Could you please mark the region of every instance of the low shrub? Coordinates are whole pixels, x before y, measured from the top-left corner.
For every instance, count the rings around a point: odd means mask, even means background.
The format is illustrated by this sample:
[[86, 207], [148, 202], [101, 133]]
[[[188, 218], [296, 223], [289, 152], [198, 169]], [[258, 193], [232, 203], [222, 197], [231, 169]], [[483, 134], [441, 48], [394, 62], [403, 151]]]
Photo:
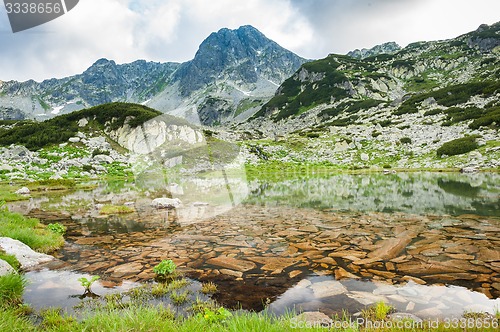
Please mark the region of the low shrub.
[[441, 157], [444, 155], [450, 156], [462, 154], [475, 150], [479, 147], [476, 139], [480, 137], [479, 135], [474, 135], [472, 136], [468, 136], [450, 141], [445, 143], [439, 148], [438, 148], [436, 152], [439, 157]]
[[411, 144], [412, 142], [411, 138], [408, 137], [404, 137], [400, 139], [400, 142], [403, 144]]

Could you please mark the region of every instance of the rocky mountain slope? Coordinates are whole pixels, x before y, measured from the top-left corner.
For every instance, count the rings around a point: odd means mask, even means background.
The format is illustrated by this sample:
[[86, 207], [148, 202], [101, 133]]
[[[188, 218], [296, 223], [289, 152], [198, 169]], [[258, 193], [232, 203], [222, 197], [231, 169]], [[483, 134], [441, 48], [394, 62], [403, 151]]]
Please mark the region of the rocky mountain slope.
[[[450, 40], [414, 43], [393, 54], [382, 54], [362, 59], [332, 54], [326, 58], [304, 64], [299, 70], [282, 84], [273, 98], [247, 122], [238, 127], [242, 139], [263, 139], [257, 159], [265, 158], [289, 162], [315, 162], [358, 167], [454, 167], [468, 164], [494, 168], [500, 166], [498, 157], [500, 113], [500, 22], [491, 26], [483, 25], [477, 30]], [[449, 141], [455, 141], [450, 145], [464, 147], [470, 142], [468, 152], [458, 148], [452, 151], [437, 150]], [[436, 156], [441, 157], [452, 154], [461, 156], [435, 160]], [[479, 147], [483, 147], [470, 155], [466, 153]]]
[[223, 29], [210, 35], [201, 45], [193, 60], [183, 63], [158, 63], [141, 60], [128, 64], [120, 65], [111, 60], [103, 59], [98, 60], [82, 74], [60, 79], [50, 79], [39, 83], [34, 81], [20, 82], [0, 82], [0, 119], [33, 119], [42, 120], [88, 107], [116, 101], [142, 103], [164, 112], [188, 118], [193, 122], [208, 124], [215, 124], [230, 120], [236, 117], [244, 118], [256, 110], [272, 97], [277, 87], [306, 61], [267, 38], [256, 29], [250, 26], [243, 26], [236, 30]]
[[0, 180], [38, 180], [67, 178], [71, 179], [92, 178], [103, 175], [120, 176], [134, 175], [139, 178], [145, 174], [147, 179], [152, 179], [155, 185], [159, 184], [164, 176], [163, 169], [170, 169], [182, 164], [187, 173], [192, 172], [208, 171], [233, 163], [239, 152], [236, 146], [211, 137], [211, 133], [191, 124], [185, 120], [165, 114], [143, 105], [127, 103], [116, 102], [102, 105], [58, 116], [42, 122], [32, 121], [0, 121]]
[[393, 54], [402, 49], [397, 43], [393, 42], [388, 42], [383, 44], [374, 46], [373, 48], [367, 49], [366, 48], [360, 49], [356, 49], [347, 53], [348, 56], [359, 59], [363, 59], [368, 57], [375, 56], [383, 54]]
[[118, 65], [113, 61], [102, 59], [97, 61], [82, 74], [60, 79], [51, 79], [38, 83], [32, 80], [24, 82], [17, 82], [13, 81], [0, 83], [0, 118], [7, 119], [22, 119], [26, 118], [42, 120], [88, 107], [116, 101], [142, 102], [152, 97], [164, 88], [167, 81], [171, 75], [180, 64], [168, 63], [163, 64], [139, 60], [129, 64]]

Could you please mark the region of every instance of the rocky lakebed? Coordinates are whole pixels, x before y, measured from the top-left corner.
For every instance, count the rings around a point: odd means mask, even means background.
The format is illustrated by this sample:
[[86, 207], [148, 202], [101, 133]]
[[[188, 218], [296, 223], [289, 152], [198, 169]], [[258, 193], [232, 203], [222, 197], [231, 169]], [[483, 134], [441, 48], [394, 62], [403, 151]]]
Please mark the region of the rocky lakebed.
[[[35, 281], [28, 294], [37, 294], [37, 287], [43, 290], [59, 287], [56, 274], [48, 281], [36, 274], [58, 273], [76, 273], [101, 276], [99, 284], [103, 292], [118, 287], [132, 287], [138, 283], [151, 283], [154, 279], [153, 267], [163, 259], [172, 259], [186, 276], [198, 282], [211, 281], [218, 285], [218, 291], [212, 297], [226, 307], [260, 311], [266, 309], [281, 314], [288, 310], [307, 311], [320, 311], [330, 316], [345, 309], [353, 313], [380, 301], [390, 303], [399, 312], [409, 313], [421, 318], [459, 316], [467, 311], [494, 312], [500, 305], [500, 229], [499, 200], [496, 174], [454, 175], [428, 173], [423, 177], [418, 174], [402, 176], [396, 187], [407, 188], [413, 186], [413, 200], [402, 195], [399, 204], [389, 193], [390, 186], [381, 186], [381, 181], [394, 182], [383, 175], [347, 175], [322, 179], [299, 180], [305, 192], [300, 196], [292, 183], [248, 183], [248, 198], [227, 208], [199, 202], [187, 202], [173, 209], [159, 209], [151, 205], [152, 198], [134, 192], [133, 183], [111, 193], [106, 184], [100, 184], [94, 189], [37, 195], [26, 201], [8, 204], [11, 211], [21, 211], [46, 223], [60, 222], [67, 227], [65, 246], [54, 254], [55, 259], [41, 265], [28, 275]], [[364, 183], [360, 188], [374, 187], [378, 190], [370, 196], [376, 203], [366, 201], [360, 206], [335, 204], [336, 199], [363, 202], [364, 192], [332, 193], [332, 183], [343, 184]], [[107, 203], [131, 205], [133, 213], [107, 215], [99, 213], [100, 205]], [[318, 192], [326, 198], [320, 202], [313, 199]]]

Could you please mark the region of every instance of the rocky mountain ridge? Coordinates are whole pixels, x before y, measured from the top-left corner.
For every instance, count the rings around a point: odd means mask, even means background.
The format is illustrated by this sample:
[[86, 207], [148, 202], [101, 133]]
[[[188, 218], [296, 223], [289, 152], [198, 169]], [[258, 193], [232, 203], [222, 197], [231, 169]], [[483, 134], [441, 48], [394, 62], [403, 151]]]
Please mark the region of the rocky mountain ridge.
[[369, 49], [364, 48], [360, 49], [356, 49], [347, 53], [348, 56], [359, 59], [363, 59], [368, 57], [375, 56], [382, 54], [393, 54], [400, 50], [401, 50], [401, 46], [394, 42], [388, 42], [383, 44], [375, 46]]
[[[255, 155], [254, 163], [264, 160], [295, 164], [306, 163], [335, 165], [340, 168], [346, 165], [356, 168], [451, 168], [471, 166], [486, 168], [498, 168], [500, 164], [499, 146], [500, 102], [500, 23], [496, 23], [450, 40], [414, 43], [393, 54], [381, 54], [363, 59], [331, 54], [327, 58], [306, 63], [279, 87], [275, 96], [247, 122], [234, 127], [233, 137], [247, 141]], [[477, 138], [469, 151], [455, 150], [456, 156], [445, 158], [436, 151], [446, 143], [462, 139], [453, 144], [460, 145], [468, 140], [467, 136]]]
[[1, 82], [0, 87], [0, 119], [22, 119], [26, 118], [42, 120], [84, 108], [117, 101], [139, 103], [153, 107], [163, 112], [183, 117], [196, 123], [215, 124], [230, 120], [250, 110], [250, 114], [272, 97], [278, 85], [293, 73], [305, 60], [286, 50], [267, 38], [256, 29], [250, 26], [243, 26], [235, 30], [223, 29], [210, 35], [201, 45], [193, 60], [183, 63], [159, 63], [140, 60], [127, 64], [120, 65], [111, 60], [103, 59], [98, 60], [82, 74], [60, 79], [50, 79], [39, 83], [32, 80], [24, 82]]

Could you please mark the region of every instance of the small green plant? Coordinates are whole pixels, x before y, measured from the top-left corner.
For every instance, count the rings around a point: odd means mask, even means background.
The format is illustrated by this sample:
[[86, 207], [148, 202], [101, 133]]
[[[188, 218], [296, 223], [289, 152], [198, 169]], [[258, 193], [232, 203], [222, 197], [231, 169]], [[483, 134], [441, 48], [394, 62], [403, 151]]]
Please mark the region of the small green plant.
[[411, 144], [412, 142], [411, 138], [407, 137], [402, 137], [400, 140], [401, 144]]
[[190, 284], [190, 282], [188, 279], [182, 278], [183, 279], [173, 280], [168, 284], [168, 291], [171, 291], [183, 288]]
[[202, 318], [207, 322], [210, 324], [217, 323], [223, 323], [229, 318], [232, 316], [231, 312], [226, 309], [222, 307], [221, 307], [216, 310], [211, 310], [207, 308], [206, 307], [203, 314], [200, 313], [196, 316]]
[[119, 293], [114, 293], [110, 294], [107, 294], [103, 297], [106, 302], [106, 306], [105, 304], [106, 309], [111, 310], [122, 309], [126, 308], [130, 306], [130, 302], [123, 301], [123, 299], [124, 295]]
[[176, 267], [175, 263], [171, 260], [162, 260], [160, 263], [153, 268], [153, 272], [157, 275], [157, 278], [161, 279], [165, 279], [170, 276], [175, 272], [176, 268]]
[[93, 276], [89, 279], [88, 279], [84, 277], [79, 278], [78, 280], [85, 289], [85, 293], [92, 293], [91, 290], [91, 288], [92, 284], [100, 278], [99, 276]]
[[362, 310], [362, 315], [366, 320], [377, 321], [385, 320], [386, 319], [388, 314], [392, 312], [394, 309], [393, 307], [389, 305], [382, 301], [378, 302], [373, 306], [366, 309]]
[[217, 290], [217, 285], [212, 282], [206, 282], [208, 283], [203, 283], [201, 288], [201, 292], [204, 294], [212, 294], [216, 292]]
[[110, 155], [110, 151], [106, 150], [96, 149], [92, 151], [92, 157], [95, 157], [97, 155], [105, 155], [109, 156]]
[[196, 314], [203, 314], [207, 308], [208, 309], [213, 311], [217, 310], [218, 306], [216, 302], [212, 300], [210, 300], [206, 301], [201, 299], [197, 296], [195, 300], [191, 305], [191, 306], [188, 310]]
[[151, 292], [151, 294], [155, 297], [161, 297], [167, 294], [169, 290], [168, 287], [168, 285], [164, 283], [159, 283], [152, 287]]
[[170, 294], [170, 298], [172, 301], [174, 305], [181, 305], [187, 302], [189, 293], [190, 292], [186, 290], [182, 292], [174, 291]]
[[47, 227], [49, 230], [57, 234], [64, 235], [66, 231], [66, 227], [63, 225], [59, 223], [50, 223], [52, 224], [48, 224]]

